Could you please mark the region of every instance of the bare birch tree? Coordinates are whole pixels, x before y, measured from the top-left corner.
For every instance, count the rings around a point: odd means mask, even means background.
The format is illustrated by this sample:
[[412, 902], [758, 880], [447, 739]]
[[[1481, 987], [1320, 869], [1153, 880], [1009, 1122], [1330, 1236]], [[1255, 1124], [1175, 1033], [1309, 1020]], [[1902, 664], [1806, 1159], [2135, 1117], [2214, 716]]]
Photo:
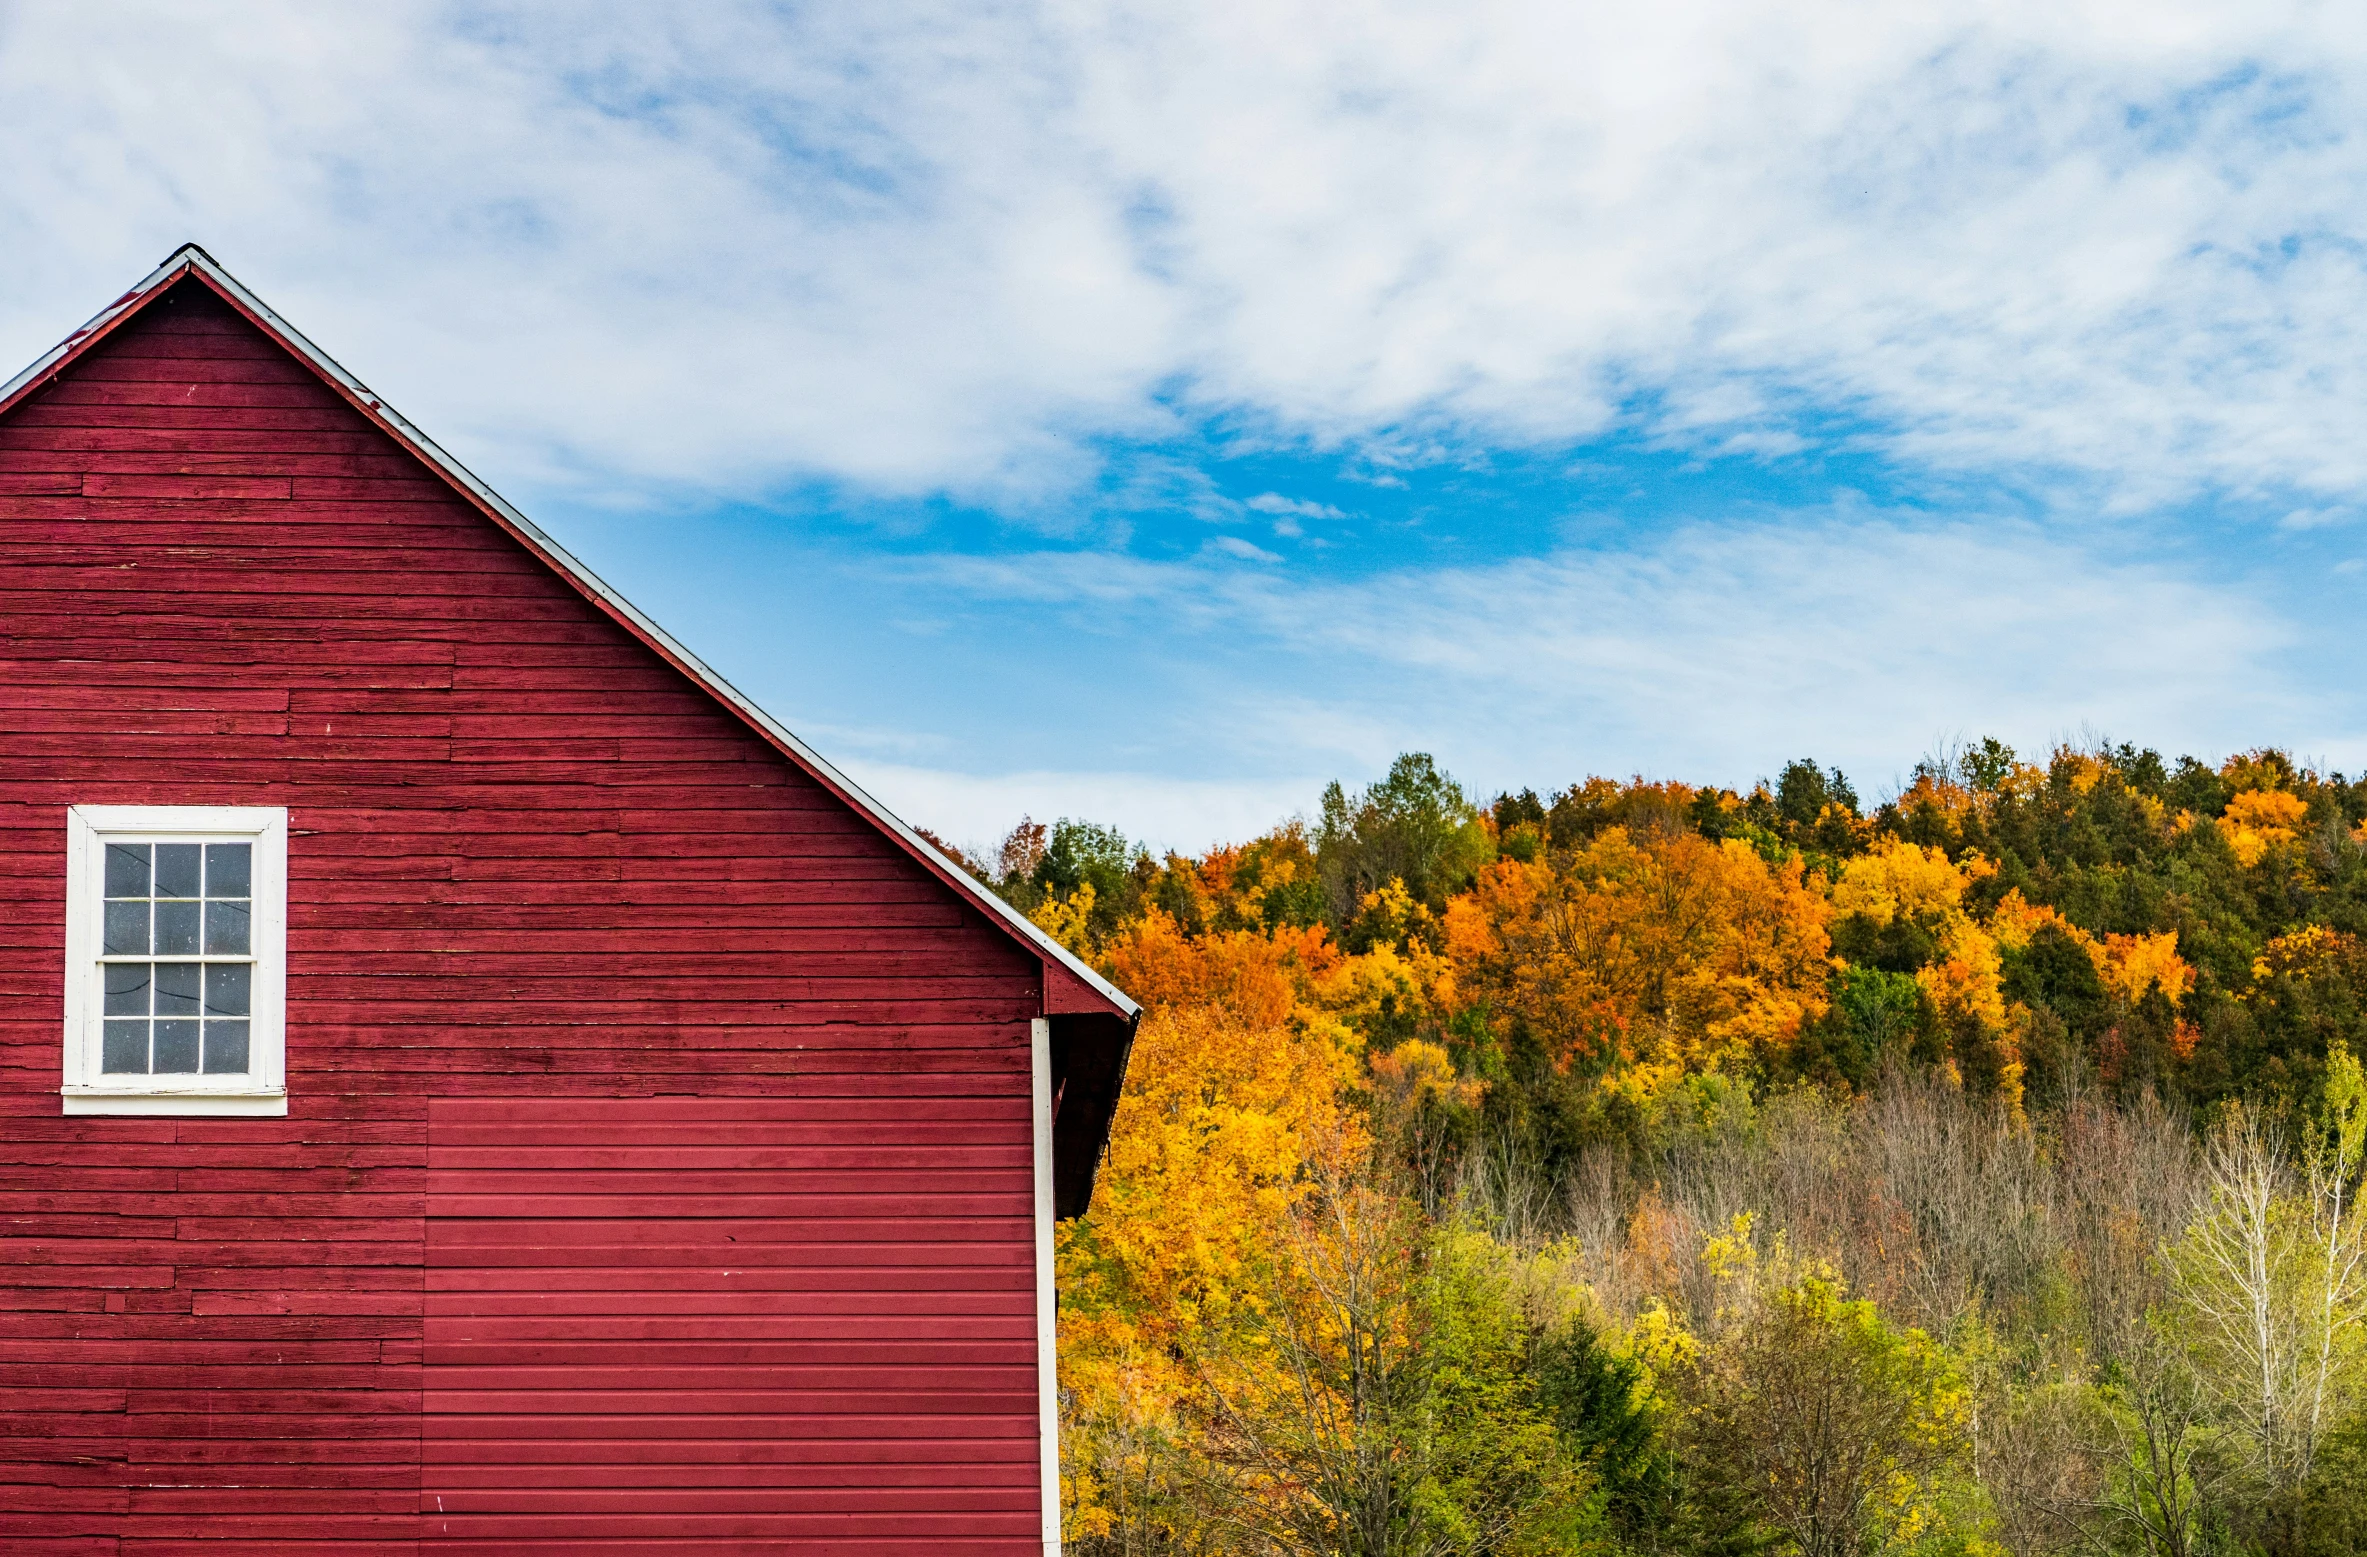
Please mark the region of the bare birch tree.
[[2367, 1326], [2367, 1244], [2358, 1201], [2363, 1136], [2367, 1136], [2367, 1091], [2357, 1062], [2338, 1046], [2330, 1057], [2325, 1111], [2312, 1121], [2299, 1153], [2288, 1153], [2283, 1133], [2252, 1111], [2235, 1111], [2212, 1135], [2207, 1156], [2208, 1201], [2165, 1257], [2175, 1292], [2172, 1316], [2258, 1498], [2273, 1512], [2309, 1477], [2320, 1445], [2361, 1378], [2362, 1328]]

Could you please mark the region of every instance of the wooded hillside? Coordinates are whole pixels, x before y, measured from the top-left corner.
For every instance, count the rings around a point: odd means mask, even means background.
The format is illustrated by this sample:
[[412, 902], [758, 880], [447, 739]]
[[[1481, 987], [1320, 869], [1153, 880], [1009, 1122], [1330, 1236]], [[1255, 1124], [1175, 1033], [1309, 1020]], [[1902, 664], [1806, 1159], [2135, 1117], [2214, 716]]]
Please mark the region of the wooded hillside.
[[1096, 1203], [1060, 1244], [1068, 1532], [1081, 1553], [1441, 1553], [2350, 1552], [2367, 1549], [2366, 1272], [2357, 1206], [2367, 1099], [2359, 1061], [2367, 952], [2367, 786], [2261, 750], [2215, 765], [2119, 746], [2059, 750], [2037, 765], [1995, 741], [1922, 763], [1905, 793], [1868, 808], [1839, 774], [1802, 760], [1751, 792], [1599, 779], [1479, 803], [1418, 754], [1366, 791], [1330, 788], [1316, 817], [1198, 858], [1155, 858], [1091, 823], [1022, 824], [977, 871], [1149, 1007]]

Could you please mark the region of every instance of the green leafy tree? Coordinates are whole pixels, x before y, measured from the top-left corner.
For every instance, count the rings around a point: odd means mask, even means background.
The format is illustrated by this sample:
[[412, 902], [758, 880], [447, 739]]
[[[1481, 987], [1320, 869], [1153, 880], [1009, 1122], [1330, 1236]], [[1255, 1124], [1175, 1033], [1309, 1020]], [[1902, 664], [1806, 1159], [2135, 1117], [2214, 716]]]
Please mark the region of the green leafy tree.
[[1650, 1386], [1641, 1363], [1606, 1346], [1592, 1326], [1579, 1321], [1540, 1336], [1528, 1360], [1539, 1406], [1552, 1422], [1564, 1445], [1584, 1463], [1596, 1486], [1605, 1514], [1632, 1537], [1645, 1531], [1667, 1496], [1670, 1469]]
[[1957, 762], [1958, 769], [1966, 785], [1978, 793], [1994, 794], [2000, 789], [2013, 768], [2016, 758], [2015, 750], [1992, 736], [1983, 738], [1978, 744], [1962, 753]]
[[1358, 914], [1365, 896], [1397, 880], [1419, 904], [1437, 912], [1449, 894], [1466, 886], [1471, 875], [1494, 851], [1477, 809], [1454, 780], [1439, 770], [1429, 753], [1408, 753], [1398, 757], [1382, 782], [1352, 793], [1335, 780], [1324, 792], [1316, 840], [1317, 860], [1331, 899], [1333, 924], [1346, 925]]
[[2118, 1359], [2097, 1399], [2103, 1414], [2103, 1431], [2096, 1436], [2109, 1463], [2103, 1496], [2088, 1507], [2069, 1511], [2071, 1526], [2091, 1535], [2107, 1551], [2118, 1549], [2155, 1557], [2196, 1557], [2223, 1521], [2214, 1517], [2218, 1457], [2214, 1454], [2205, 1390], [2187, 1360], [2158, 1330]]
[[1064, 817], [1054, 825], [1027, 878], [1033, 897], [1021, 905], [1032, 910], [1038, 902], [1074, 900], [1083, 889], [1091, 889], [1088, 925], [1093, 938], [1104, 938], [1138, 914], [1145, 881], [1154, 874], [1148, 853], [1133, 846], [1119, 829]]
[[1968, 1398], [1944, 1351], [1919, 1331], [1893, 1329], [1867, 1300], [1848, 1300], [1836, 1275], [1811, 1268], [1786, 1277], [1779, 1268], [1771, 1279], [1742, 1294], [1743, 1312], [1703, 1351], [1680, 1387], [1691, 1399], [1683, 1434], [1691, 1481], [1755, 1503], [1757, 1521], [1802, 1557], [1851, 1557], [1900, 1550], [1937, 1533], [1951, 1489], [1969, 1479]]
[[1248, 1549], [1310, 1557], [1545, 1557], [1583, 1551], [1604, 1523], [1585, 1460], [1561, 1436], [1538, 1391], [1530, 1357], [1536, 1334], [1515, 1300], [1500, 1251], [1483, 1235], [1454, 1224], [1428, 1229], [1413, 1204], [1329, 1165], [1317, 1164], [1281, 1261], [1221, 1360], [1208, 1369], [1205, 1493], [1219, 1519]]
[[1832, 1002], [1824, 1018], [1806, 1033], [1794, 1064], [1799, 1073], [1823, 1080], [1840, 1079], [1856, 1090], [1870, 1085], [1886, 1062], [1902, 1059], [1931, 1037], [1936, 1018], [1920, 985], [1910, 973], [1851, 963], [1836, 968], [1829, 982]]
[[2292, 1557], [2353, 1557], [2367, 1550], [2367, 1409], [2354, 1404], [2348, 1417], [2322, 1446], [2310, 1477], [2298, 1488], [2292, 1504], [2290, 1526]]
[[1813, 829], [1829, 806], [1837, 806], [1854, 815], [1858, 810], [1858, 797], [1853, 787], [1838, 768], [1820, 770], [1813, 760], [1803, 758], [1788, 763], [1779, 775], [1775, 790], [1776, 809], [1784, 821], [1799, 829]]

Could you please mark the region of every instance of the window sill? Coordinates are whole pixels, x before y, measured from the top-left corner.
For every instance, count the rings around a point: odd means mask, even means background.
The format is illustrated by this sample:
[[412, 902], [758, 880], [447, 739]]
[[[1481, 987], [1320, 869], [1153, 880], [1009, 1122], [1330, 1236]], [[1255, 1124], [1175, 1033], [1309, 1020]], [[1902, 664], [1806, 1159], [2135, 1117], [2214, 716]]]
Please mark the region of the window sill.
[[281, 1117], [289, 1112], [285, 1091], [255, 1092], [147, 1091], [141, 1092], [88, 1089], [69, 1089], [62, 1092], [64, 1115], [226, 1116]]

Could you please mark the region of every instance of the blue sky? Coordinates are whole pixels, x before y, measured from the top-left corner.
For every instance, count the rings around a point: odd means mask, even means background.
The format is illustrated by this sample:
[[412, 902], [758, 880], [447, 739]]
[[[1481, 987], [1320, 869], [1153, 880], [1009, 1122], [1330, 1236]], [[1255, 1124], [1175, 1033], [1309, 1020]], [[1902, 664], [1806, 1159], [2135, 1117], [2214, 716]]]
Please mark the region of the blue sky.
[[2357, 621], [2367, 550], [2367, 35], [2329, 7], [1722, 5], [921, 5], [79, 6], [27, 0], [0, 11], [0, 356], [27, 361], [184, 239], [195, 239], [686, 641], [915, 821], [984, 844], [1022, 813], [1089, 815], [1185, 848], [1251, 832], [1421, 747], [1480, 792], [1631, 772], [1740, 785], [1811, 754], [1880, 794], [1933, 747], [1993, 732], [2027, 749], [2098, 734], [2211, 755], [2271, 742], [2353, 771], [2367, 764]]

